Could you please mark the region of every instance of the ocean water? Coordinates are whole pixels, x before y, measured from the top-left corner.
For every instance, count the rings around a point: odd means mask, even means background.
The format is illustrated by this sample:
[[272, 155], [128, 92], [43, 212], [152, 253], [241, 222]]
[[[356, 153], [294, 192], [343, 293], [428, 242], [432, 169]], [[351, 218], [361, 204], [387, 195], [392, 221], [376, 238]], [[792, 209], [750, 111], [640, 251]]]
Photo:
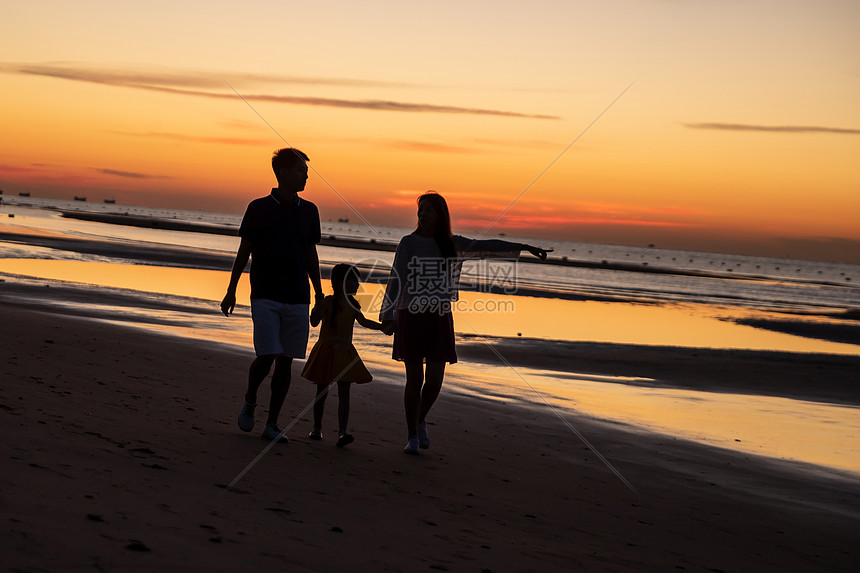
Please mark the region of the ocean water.
[[[860, 265], [850, 264], [599, 244], [495, 235], [484, 238], [500, 238], [554, 249], [549, 260], [603, 264], [608, 268], [585, 268], [565, 265], [519, 264], [515, 270], [516, 290], [531, 296], [574, 299], [579, 298], [630, 301], [649, 303], [656, 301], [716, 305], [795, 313], [836, 313], [846, 310], [860, 310]], [[73, 236], [173, 245], [229, 254], [235, 253], [238, 239], [230, 236], [91, 223], [60, 218], [59, 211], [125, 214], [162, 220], [237, 229], [242, 215], [12, 196], [5, 195], [0, 206], [0, 217], [19, 211], [29, 222], [18, 220], [19, 225], [64, 232]], [[396, 243], [402, 236], [411, 232], [412, 228], [379, 226], [371, 228], [362, 224], [325, 221], [321, 223], [323, 236]], [[335, 248], [321, 248], [321, 255], [325, 263], [375, 261], [380, 267], [393, 260], [392, 252]], [[463, 283], [470, 283], [470, 268], [475, 274], [486, 271], [485, 267], [467, 265]], [[520, 259], [524, 264], [534, 259], [524, 252]], [[0, 223], [11, 224], [13, 220], [0, 218]]]

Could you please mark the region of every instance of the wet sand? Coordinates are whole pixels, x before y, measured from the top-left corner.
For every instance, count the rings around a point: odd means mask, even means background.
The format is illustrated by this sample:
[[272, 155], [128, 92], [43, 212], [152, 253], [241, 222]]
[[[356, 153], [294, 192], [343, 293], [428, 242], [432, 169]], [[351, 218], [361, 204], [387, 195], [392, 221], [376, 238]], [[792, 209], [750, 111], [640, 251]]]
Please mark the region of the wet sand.
[[[497, 353], [487, 346], [487, 341], [512, 364], [554, 371], [653, 379], [647, 383], [649, 387], [660, 386], [712, 392], [728, 392], [792, 398], [814, 401], [860, 406], [860, 356], [846, 356], [823, 354], [694, 348], [522, 339], [496, 339], [464, 335], [457, 354], [464, 360], [498, 364]], [[635, 380], [623, 383], [637, 384]]]
[[[257, 435], [266, 407], [259, 407], [257, 429], [246, 435], [234, 424], [251, 355], [241, 348], [144, 332], [87, 317], [45, 311], [38, 288], [32, 287], [29, 307], [0, 304], [2, 471], [0, 479], [2, 565], [13, 570], [96, 568], [111, 570], [213, 569], [431, 571], [709, 570], [716, 571], [853, 570], [860, 557], [855, 535], [860, 523], [860, 477], [810, 465], [763, 459], [566, 413], [566, 421], [592, 443], [592, 451], [556, 416], [517, 401], [487, 400], [444, 390], [431, 419], [432, 448], [415, 457], [405, 456], [400, 374], [383, 370], [372, 384], [355, 388], [351, 424], [357, 442], [344, 449], [334, 448], [335, 400], [330, 398], [322, 443], [306, 440], [310, 415], [300, 413], [313, 397], [313, 386], [298, 378], [301, 363], [294, 366], [294, 383], [280, 420], [284, 427], [297, 418], [289, 444], [273, 446], [231, 489], [226, 489], [268, 445]], [[613, 375], [649, 369], [672, 383], [731, 390], [732, 379], [801, 396], [807, 374], [834, 382], [818, 396], [857, 396], [848, 383], [846, 357], [795, 356], [796, 361], [779, 366], [786, 356], [723, 354], [680, 349], [592, 345], [556, 346], [541, 346], [542, 367], [576, 363], [576, 370]], [[503, 353], [525, 363], [530, 353], [508, 341]], [[482, 359], [468, 340], [459, 350], [464, 360]], [[597, 457], [597, 451], [631, 485], [631, 489]]]

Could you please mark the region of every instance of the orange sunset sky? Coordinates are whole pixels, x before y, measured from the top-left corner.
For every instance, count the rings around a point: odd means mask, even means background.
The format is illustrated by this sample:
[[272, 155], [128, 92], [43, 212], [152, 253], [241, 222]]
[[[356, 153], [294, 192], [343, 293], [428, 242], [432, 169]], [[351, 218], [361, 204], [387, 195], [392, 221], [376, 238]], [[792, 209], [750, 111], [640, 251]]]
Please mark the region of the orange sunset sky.
[[860, 4], [855, 0], [733, 0], [681, 2], [671, 0], [387, 2], [251, 2], [4, 2], [0, 24], [0, 187], [6, 193], [61, 198], [83, 195], [92, 201], [241, 213], [247, 203], [274, 185], [268, 158], [285, 141], [309, 154], [313, 170], [305, 194], [320, 207], [322, 218], [412, 226], [417, 194], [433, 188], [449, 198], [456, 232], [477, 234], [522, 195], [488, 232], [627, 244], [860, 262]]

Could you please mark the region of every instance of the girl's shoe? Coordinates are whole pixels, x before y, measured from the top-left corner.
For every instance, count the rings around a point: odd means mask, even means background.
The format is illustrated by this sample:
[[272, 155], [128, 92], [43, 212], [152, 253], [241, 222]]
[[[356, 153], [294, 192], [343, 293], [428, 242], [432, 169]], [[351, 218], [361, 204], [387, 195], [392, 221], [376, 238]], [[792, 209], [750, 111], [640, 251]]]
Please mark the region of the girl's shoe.
[[419, 440], [417, 436], [413, 436], [409, 438], [406, 446], [404, 448], [404, 453], [408, 454], [415, 455], [419, 454]]
[[340, 435], [336, 443], [336, 447], [344, 447], [354, 441], [354, 436], [347, 433], [345, 433]]
[[321, 431], [319, 430], [313, 429], [308, 435], [308, 439], [319, 441], [323, 439], [323, 437]]
[[262, 438], [272, 441], [276, 441], [282, 443], [288, 443], [288, 439], [286, 435], [276, 426], [270, 423], [267, 423], [264, 430], [262, 434]]

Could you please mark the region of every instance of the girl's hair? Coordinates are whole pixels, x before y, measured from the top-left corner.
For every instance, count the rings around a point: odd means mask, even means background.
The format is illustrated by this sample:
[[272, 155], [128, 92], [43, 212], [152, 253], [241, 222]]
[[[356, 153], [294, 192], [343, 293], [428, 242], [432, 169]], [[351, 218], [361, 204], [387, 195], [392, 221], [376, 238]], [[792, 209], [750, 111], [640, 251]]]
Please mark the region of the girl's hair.
[[346, 282], [349, 277], [354, 276], [357, 282], [359, 278], [358, 270], [352, 265], [344, 263], [339, 263], [332, 268], [331, 277], [331, 282], [334, 293], [332, 307], [331, 326], [336, 328], [336, 319], [341, 299], [344, 299], [356, 309], [361, 307], [354, 297], [347, 293], [345, 288]]
[[456, 258], [456, 254], [451, 227], [451, 222], [450, 215], [446, 200], [439, 194], [434, 191], [428, 191], [420, 196], [417, 201], [420, 207], [422, 202], [428, 202], [436, 212], [437, 216], [436, 228], [434, 235], [434, 239], [442, 254], [445, 260], [444, 267], [447, 269], [450, 262]]

